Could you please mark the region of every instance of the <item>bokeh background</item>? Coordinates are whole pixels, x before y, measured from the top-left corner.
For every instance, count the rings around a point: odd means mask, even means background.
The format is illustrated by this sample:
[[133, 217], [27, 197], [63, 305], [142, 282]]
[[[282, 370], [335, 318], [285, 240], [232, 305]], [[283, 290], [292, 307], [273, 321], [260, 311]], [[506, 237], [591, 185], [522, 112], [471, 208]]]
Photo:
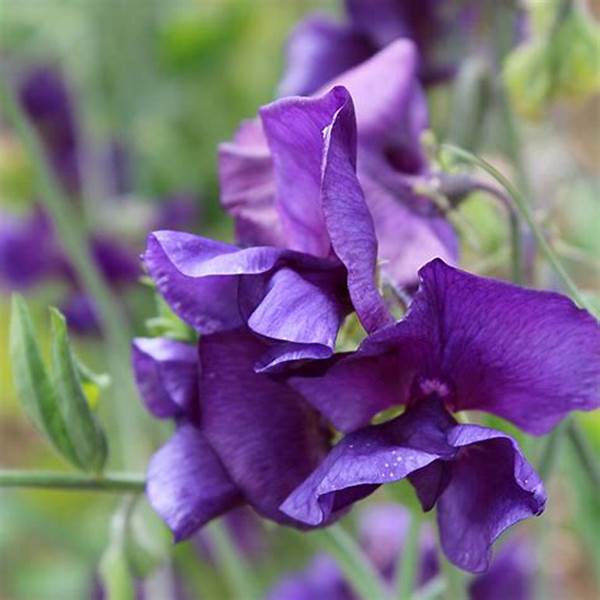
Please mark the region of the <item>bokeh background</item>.
[[[144, 237], [162, 208], [176, 199], [185, 199], [182, 229], [228, 240], [232, 237], [231, 221], [219, 210], [217, 176], [217, 144], [231, 137], [241, 120], [254, 116], [258, 107], [274, 99], [284, 64], [284, 46], [287, 35], [302, 16], [315, 10], [341, 15], [338, 1], [293, 0], [0, 0], [0, 75], [18, 92], [25, 78], [38, 68], [59, 72], [71, 99], [78, 139], [92, 158], [85, 164], [81, 198], [89, 229], [125, 244], [134, 256], [143, 250]], [[115, 533], [115, 512], [123, 501], [109, 494], [0, 490], [0, 600], [54, 600], [88, 598], [93, 593], [99, 565]], [[551, 106], [535, 121], [516, 115], [523, 142], [523, 161], [536, 216], [577, 283], [600, 308], [600, 97], [592, 95]], [[598, 598], [600, 593], [600, 503], [568, 444], [562, 445], [549, 487], [551, 501], [543, 517], [519, 529], [533, 539], [543, 598]], [[193, 597], [227, 598], [226, 589], [201, 540], [181, 544], [173, 551], [166, 531], [142, 499], [135, 506], [130, 561], [137, 574], [152, 578], [153, 597], [162, 600], [174, 568]], [[8, 355], [9, 290], [5, 285], [0, 296], [0, 463], [2, 468], [65, 469], [64, 465], [26, 419], [12, 388]], [[472, 195], [453, 216], [462, 236], [463, 267], [481, 274], [508, 278], [507, 226], [501, 210], [483, 195]], [[37, 199], [31, 161], [16, 133], [0, 121], [0, 219], [30, 213]], [[282, 573], [302, 566], [315, 549], [297, 533], [253, 523], [259, 529], [260, 549], [251, 554], [257, 583], [264, 590]], [[458, 142], [471, 115], [461, 115], [459, 90], [453, 84], [436, 87], [429, 98], [436, 138]], [[49, 344], [48, 306], [61, 303], [72, 286], [67, 279], [51, 278], [25, 290], [43, 348]], [[473, 148], [514, 179], [520, 178], [492, 109]], [[146, 320], [157, 312], [151, 289], [136, 281], [118, 289], [135, 333], [144, 334]], [[149, 421], [129, 397], [136, 428], [130, 432], [139, 448], [137, 469], [167, 435], [167, 428]], [[78, 352], [95, 371], [105, 371], [102, 336], [89, 332], [72, 336]], [[557, 290], [558, 283], [532, 246], [529, 256], [533, 285]], [[106, 424], [113, 423], [120, 390], [110, 389], [97, 398], [97, 411]], [[578, 417], [591, 444], [600, 454], [600, 415]], [[411, 501], [403, 484], [379, 493], [373, 501], [395, 498]], [[106, 164], [124, 177], [119, 185], [107, 186], [102, 179]], [[541, 449], [519, 433], [525, 448], [535, 455]], [[598, 16], [598, 3], [589, 2], [586, 10]]]

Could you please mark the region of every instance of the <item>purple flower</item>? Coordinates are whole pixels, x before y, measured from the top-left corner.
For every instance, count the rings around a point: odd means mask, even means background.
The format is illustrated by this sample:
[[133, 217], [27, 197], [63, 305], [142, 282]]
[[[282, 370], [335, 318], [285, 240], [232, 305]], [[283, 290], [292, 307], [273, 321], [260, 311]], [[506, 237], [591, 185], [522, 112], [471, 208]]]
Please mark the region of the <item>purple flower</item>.
[[59, 71], [47, 66], [35, 66], [23, 75], [18, 86], [18, 96], [24, 111], [31, 120], [39, 135], [46, 151], [50, 163], [59, 179], [69, 193], [78, 193], [81, 185], [78, 157], [79, 148], [75, 115], [69, 91]]
[[271, 345], [257, 363], [259, 369], [271, 368], [285, 361], [303, 358], [323, 358], [331, 355], [342, 319], [354, 309], [366, 330], [373, 331], [390, 321], [390, 316], [375, 283], [377, 244], [373, 222], [356, 176], [356, 131], [352, 99], [344, 88], [337, 88], [317, 99], [294, 98], [281, 100], [263, 108], [261, 115], [272, 153], [278, 187], [288, 192], [275, 198], [282, 232], [282, 246], [262, 246], [242, 248], [183, 233], [160, 231], [150, 234], [144, 258], [148, 271], [162, 295], [180, 317], [203, 334], [246, 326], [253, 332], [271, 341]]
[[[427, 126], [428, 118], [424, 95], [416, 78], [417, 57], [414, 45], [406, 40], [398, 40], [365, 62], [328, 83], [323, 90], [339, 84], [349, 89], [355, 105], [357, 124], [358, 179], [373, 219], [379, 244], [378, 253], [381, 273], [385, 281], [401, 286], [414, 284], [417, 269], [432, 258], [439, 257], [454, 263], [458, 253], [456, 233], [430, 198], [414, 193], [415, 184], [430, 180], [433, 176], [421, 144], [421, 136]], [[304, 190], [294, 180], [299, 165], [305, 165], [306, 148], [292, 142], [294, 138], [301, 139], [301, 127], [290, 120], [294, 113], [275, 109], [285, 103], [302, 107], [301, 99], [291, 98], [262, 108], [259, 120], [244, 122], [233, 140], [220, 146], [220, 176], [223, 206], [235, 219], [237, 241], [244, 246], [265, 245], [286, 246], [303, 232], [298, 229], [290, 234], [289, 216], [281, 208], [288, 198], [302, 197], [293, 204], [301, 211], [306, 211], [306, 200], [302, 199]], [[321, 155], [317, 151], [311, 171], [315, 171]], [[386, 86], [381, 86], [381, 79], [386, 79]]]
[[[430, 85], [446, 81], [454, 75], [460, 62], [481, 38], [485, 38], [490, 19], [497, 18], [489, 15], [490, 6], [474, 0], [423, 0], [416, 2], [409, 0], [345, 0], [347, 20], [339, 23], [323, 15], [312, 15], [300, 22], [289, 37], [287, 48], [287, 64], [285, 74], [279, 88], [281, 95], [312, 94], [336, 76], [361, 63], [397, 39], [406, 38], [414, 42], [420, 55], [418, 74], [423, 85]], [[517, 24], [523, 15], [515, 10], [515, 20]]]
[[[570, 300], [557, 294], [527, 290], [464, 273], [435, 260], [420, 271], [421, 285], [405, 319], [368, 337], [356, 352], [337, 356], [292, 377], [291, 383], [339, 429], [349, 432], [307, 480], [281, 505], [284, 512], [313, 526], [327, 519], [332, 506], [337, 510], [373, 492], [379, 485], [408, 477], [426, 511], [436, 506], [442, 546], [451, 561], [464, 569], [479, 572], [488, 568], [491, 544], [508, 526], [543, 511], [546, 497], [541, 480], [523, 456], [515, 441], [505, 434], [478, 425], [458, 424], [448, 411], [479, 410], [494, 413], [535, 434], [545, 433], [570, 411], [597, 409], [600, 384], [600, 327], [589, 314], [576, 308]], [[379, 411], [405, 404], [405, 413], [380, 425], [367, 425]]]
[[[281, 523], [301, 527], [305, 526], [279, 511], [279, 505], [318, 465], [329, 447], [330, 434], [318, 417], [298, 393], [285, 384], [254, 372], [254, 363], [265, 350], [265, 344], [243, 330], [202, 336], [197, 347], [164, 338], [134, 340], [133, 367], [142, 397], [149, 411], [158, 418], [172, 417], [176, 423], [176, 430], [172, 437], [153, 457], [148, 465], [147, 494], [151, 505], [173, 531], [176, 541], [188, 537], [209, 521], [242, 504], [248, 504], [261, 515]], [[338, 511], [332, 510], [331, 519], [336, 518]]]

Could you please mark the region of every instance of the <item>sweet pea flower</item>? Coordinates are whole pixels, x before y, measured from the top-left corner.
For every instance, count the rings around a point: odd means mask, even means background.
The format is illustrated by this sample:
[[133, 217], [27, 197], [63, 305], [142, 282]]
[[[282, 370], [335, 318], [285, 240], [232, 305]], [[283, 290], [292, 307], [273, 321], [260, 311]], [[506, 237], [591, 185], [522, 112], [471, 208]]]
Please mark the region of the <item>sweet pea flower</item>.
[[[382, 279], [396, 286], [414, 286], [417, 269], [433, 258], [440, 257], [452, 264], [458, 258], [458, 244], [456, 233], [440, 209], [430, 198], [414, 191], [419, 186], [436, 187], [439, 178], [427, 161], [421, 138], [428, 125], [428, 115], [425, 97], [417, 78], [417, 54], [414, 44], [408, 40], [397, 40], [368, 60], [327, 83], [317, 95], [337, 85], [346, 87], [354, 100], [357, 125], [357, 175], [368, 207], [372, 215], [379, 244], [378, 259]], [[241, 246], [271, 245], [286, 247], [299, 231], [290, 234], [290, 222], [281, 207], [305, 192], [294, 180], [300, 165], [304, 165], [304, 149], [292, 142], [301, 127], [291, 121], [292, 111], [274, 111], [275, 103], [261, 109], [260, 120], [245, 121], [231, 142], [220, 145], [219, 160], [222, 205], [235, 219], [237, 241]], [[297, 97], [278, 101], [301, 106], [303, 101]], [[278, 135], [274, 126], [276, 119], [281, 122], [277, 129], [287, 132], [286, 136]], [[304, 210], [305, 200], [295, 201], [299, 211]]]
[[[133, 364], [136, 380], [145, 406], [154, 417], [175, 420], [176, 430], [172, 437], [152, 458], [148, 466], [146, 491], [150, 504], [172, 530], [176, 541], [187, 538], [208, 522], [241, 505], [249, 505], [262, 516], [283, 524], [303, 528], [307, 526], [279, 511], [279, 505], [317, 466], [329, 448], [330, 433], [317, 414], [300, 395], [286, 384], [254, 371], [254, 363], [265, 351], [265, 344], [247, 331], [236, 330], [201, 336], [198, 347], [166, 338], [137, 338], [133, 346]], [[337, 518], [338, 512], [334, 509], [327, 521]]]
[[336, 87], [322, 97], [283, 99], [263, 108], [261, 114], [264, 129], [272, 147], [276, 178], [287, 193], [277, 196], [276, 206], [282, 233], [279, 245], [265, 245], [242, 248], [185, 233], [158, 231], [150, 234], [143, 259], [149, 274], [175, 313], [202, 334], [231, 330], [246, 326], [255, 334], [270, 341], [263, 356], [257, 356], [257, 370], [270, 369], [289, 360], [327, 357], [332, 354], [338, 331], [345, 316], [354, 310], [366, 331], [373, 331], [392, 321], [376, 285], [377, 240], [372, 219], [356, 176], [356, 126], [352, 100], [346, 88]]
[[[464, 569], [479, 573], [488, 567], [493, 541], [512, 524], [543, 511], [546, 495], [541, 480], [509, 435], [483, 426], [458, 423], [450, 412], [472, 410], [491, 412], [536, 435], [545, 434], [571, 411], [598, 409], [600, 398], [600, 326], [590, 315], [559, 294], [522, 289], [514, 285], [470, 275], [435, 259], [420, 271], [420, 288], [404, 319], [367, 337], [356, 352], [342, 354], [292, 375], [290, 383], [345, 435], [310, 477], [281, 504], [284, 513], [314, 526], [326, 520], [332, 508], [343, 509], [340, 492], [353, 502], [370, 494], [383, 484], [409, 478], [425, 511], [436, 506], [442, 547], [451, 562]], [[377, 425], [368, 424], [377, 413], [402, 404], [406, 410], [397, 417]]]

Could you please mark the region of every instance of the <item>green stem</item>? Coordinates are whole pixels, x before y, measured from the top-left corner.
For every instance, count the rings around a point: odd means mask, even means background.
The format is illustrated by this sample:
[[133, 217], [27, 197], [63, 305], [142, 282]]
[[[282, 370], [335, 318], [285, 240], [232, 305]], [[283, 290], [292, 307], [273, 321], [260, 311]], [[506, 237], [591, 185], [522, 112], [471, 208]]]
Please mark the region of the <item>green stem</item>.
[[232, 541], [231, 536], [226, 529], [222, 520], [214, 523], [211, 529], [211, 538], [214, 544], [217, 564], [226, 581], [230, 594], [230, 598], [249, 600], [257, 599], [259, 595], [254, 582], [254, 578], [248, 568], [244, 560], [240, 555]]
[[419, 537], [422, 521], [422, 517], [420, 513], [413, 513], [411, 520], [410, 525], [401, 556], [400, 563], [396, 576], [396, 580], [397, 592], [396, 597], [400, 600], [410, 600], [415, 584], [417, 574], [419, 557]]
[[600, 468], [597, 455], [592, 449], [584, 433], [575, 420], [571, 419], [567, 426], [567, 435], [575, 450], [578, 458], [595, 490], [600, 491]]
[[318, 549], [323, 549], [333, 557], [345, 575], [348, 581], [360, 598], [364, 600], [381, 600], [388, 597], [388, 592], [384, 587], [380, 577], [362, 551], [356, 543], [340, 524], [336, 524], [324, 529], [315, 531], [308, 534], [312, 540], [317, 542]]
[[445, 579], [442, 575], [438, 575], [412, 594], [412, 600], [433, 600], [438, 597], [446, 590], [447, 584]]
[[443, 550], [440, 550], [440, 558], [443, 572], [446, 583], [447, 597], [452, 600], [466, 600], [467, 596], [464, 584], [464, 574], [444, 557]]
[[53, 172], [48, 166], [44, 150], [38, 135], [16, 101], [11, 89], [4, 80], [0, 80], [0, 98], [7, 119], [21, 139], [32, 161], [39, 197], [52, 217], [57, 230], [57, 234], [74, 267], [85, 290], [94, 301], [106, 339], [106, 356], [115, 380], [115, 387], [125, 399], [133, 401], [118, 401], [116, 409], [118, 416], [116, 420], [122, 434], [118, 438], [128, 459], [133, 460], [141, 458], [140, 436], [135, 433], [137, 426], [129, 408], [136, 405], [136, 393], [129, 369], [130, 355], [129, 326], [112, 292], [98, 271], [91, 253], [88, 233], [69, 199], [65, 196]]
[[546, 481], [553, 469], [558, 455], [558, 450], [562, 436], [563, 427], [560, 425], [551, 432], [544, 446], [538, 465], [538, 472], [542, 480]]
[[24, 470], [0, 470], [0, 488], [37, 488], [69, 491], [74, 490], [85, 490], [115, 493], [142, 493], [145, 488], [145, 478], [143, 474], [131, 473], [108, 473], [102, 476], [94, 476], [46, 471], [41, 472]]
[[594, 309], [580, 291], [561, 264], [560, 260], [546, 239], [541, 229], [536, 222], [529, 206], [524, 197], [507, 178], [494, 167], [482, 158], [478, 157], [467, 151], [452, 145], [445, 144], [441, 147], [470, 164], [480, 167], [494, 178], [510, 195], [518, 211], [530, 228], [541, 250], [560, 279], [565, 288], [579, 306], [594, 314]]

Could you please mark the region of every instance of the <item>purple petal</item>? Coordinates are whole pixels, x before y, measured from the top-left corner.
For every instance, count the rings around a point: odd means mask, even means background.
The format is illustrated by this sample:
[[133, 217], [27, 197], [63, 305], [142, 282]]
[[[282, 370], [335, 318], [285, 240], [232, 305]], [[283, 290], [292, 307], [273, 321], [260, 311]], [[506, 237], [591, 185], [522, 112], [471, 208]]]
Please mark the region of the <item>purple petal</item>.
[[374, 50], [368, 40], [348, 26], [342, 25], [320, 16], [312, 16], [301, 21], [289, 37], [287, 48], [287, 60], [285, 75], [279, 86], [279, 95], [284, 96], [312, 94], [341, 73], [367, 59]]
[[86, 293], [73, 292], [67, 296], [65, 300], [61, 302], [60, 309], [66, 319], [69, 330], [81, 335], [96, 335], [101, 333], [101, 329], [98, 311], [92, 297]]
[[317, 256], [325, 257], [330, 254], [330, 239], [325, 225], [321, 200], [321, 167], [324, 155], [323, 130], [331, 125], [335, 114], [347, 100], [347, 94], [338, 89], [317, 98], [305, 98], [295, 97], [282, 99], [261, 108], [260, 115], [272, 155], [276, 185], [276, 204], [284, 229], [288, 248]]
[[497, 553], [488, 571], [474, 578], [469, 585], [469, 595], [472, 600], [504, 600], [508, 597], [512, 600], [532, 600], [535, 596], [534, 591], [535, 565], [533, 549], [523, 540], [513, 539], [504, 544]]
[[232, 141], [219, 146], [219, 177], [221, 189], [221, 202], [224, 208], [235, 220], [237, 242], [245, 246], [259, 245], [286, 246], [279, 217], [275, 207], [275, 185], [271, 155], [259, 120], [243, 122]]
[[136, 281], [140, 277], [141, 273], [139, 262], [139, 258], [136, 252], [130, 248], [126, 247], [114, 239], [109, 237], [97, 235], [92, 239], [91, 246], [92, 253], [95, 261], [105, 278], [111, 285], [116, 286], [126, 283], [131, 283]]
[[156, 418], [170, 418], [190, 413], [198, 398], [198, 352], [196, 346], [166, 338], [136, 338], [133, 342], [133, 369], [139, 391], [146, 407]]
[[356, 125], [352, 100], [344, 88], [339, 88], [338, 95], [346, 95], [344, 102], [335, 114], [324, 136], [325, 143], [321, 189], [323, 214], [333, 250], [348, 271], [348, 288], [353, 305], [362, 324], [367, 332], [371, 332], [393, 322], [391, 316], [378, 290], [375, 282], [377, 257], [377, 242], [372, 218], [365, 202], [364, 196], [355, 172], [356, 158]]
[[474, 425], [458, 425], [450, 433], [447, 441], [460, 451], [452, 466], [452, 475], [447, 487], [437, 502], [437, 516], [442, 547], [449, 560], [461, 568], [473, 572], [482, 572], [488, 568], [491, 557], [491, 545], [507, 528], [526, 518], [541, 514], [545, 506], [546, 496], [541, 479], [524, 457], [515, 441], [504, 433]]
[[201, 432], [192, 425], [184, 424], [178, 428], [171, 438], [152, 458], [148, 466], [146, 491], [149, 502], [153, 508], [172, 530], [176, 542], [185, 539], [210, 520], [224, 513], [242, 501], [236, 486], [232, 482], [221, 463]]
[[456, 451], [446, 442], [446, 433], [455, 421], [436, 406], [429, 403], [422, 403], [398, 418], [380, 425], [370, 426], [347, 435], [337, 444], [314, 472], [282, 504], [281, 511], [303, 522], [313, 525], [319, 525], [328, 519], [333, 511], [342, 509], [372, 493], [379, 485], [400, 480], [442, 458], [451, 459]]
[[254, 371], [254, 362], [265, 352], [265, 345], [249, 334], [239, 331], [208, 335], [201, 338], [199, 346], [201, 368], [201, 407], [203, 431], [246, 500], [262, 515], [282, 523], [294, 523], [277, 508], [288, 494], [309, 475], [321, 459], [327, 447], [328, 433], [321, 427], [318, 417], [298, 395], [286, 385]]
[[600, 407], [600, 325], [586, 311], [578, 309], [567, 297], [555, 293], [527, 290], [510, 284], [465, 273], [436, 260], [420, 270], [421, 290], [415, 299], [407, 321], [420, 328], [430, 340], [432, 351], [437, 356], [431, 366], [454, 387], [456, 410], [482, 410], [496, 414], [513, 422], [524, 430], [534, 434], [544, 434], [572, 410], [591, 410]]

